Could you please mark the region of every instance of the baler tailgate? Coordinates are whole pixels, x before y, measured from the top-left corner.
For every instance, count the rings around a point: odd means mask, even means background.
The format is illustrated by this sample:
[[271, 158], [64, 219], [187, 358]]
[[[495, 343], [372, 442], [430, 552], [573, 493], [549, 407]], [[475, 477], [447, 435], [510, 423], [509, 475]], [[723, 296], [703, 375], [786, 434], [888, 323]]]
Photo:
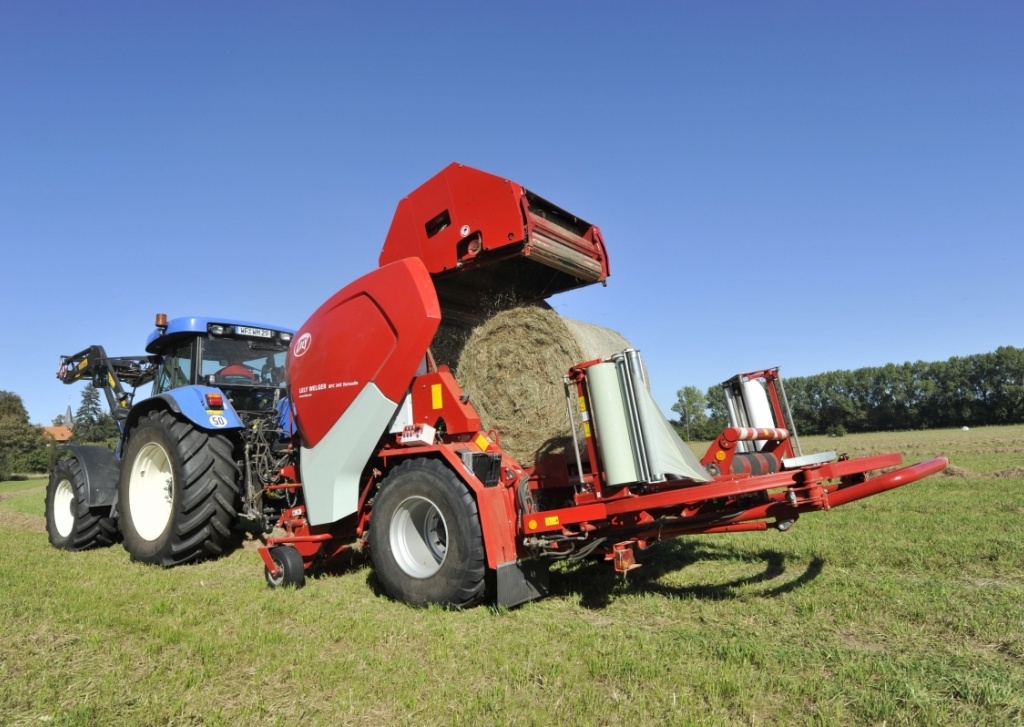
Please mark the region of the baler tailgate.
[[407, 257], [420, 257], [433, 277], [446, 323], [479, 324], [481, 314], [545, 299], [554, 294], [606, 280], [610, 267], [600, 229], [511, 181], [459, 164], [451, 164], [400, 202], [380, 256], [381, 265]]

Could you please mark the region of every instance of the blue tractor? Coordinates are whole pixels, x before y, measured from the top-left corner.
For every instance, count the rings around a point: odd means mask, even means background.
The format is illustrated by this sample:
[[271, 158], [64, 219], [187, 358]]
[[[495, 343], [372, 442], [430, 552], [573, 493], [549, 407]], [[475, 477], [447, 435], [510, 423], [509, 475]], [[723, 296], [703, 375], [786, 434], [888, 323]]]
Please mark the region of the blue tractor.
[[[156, 330], [148, 337], [145, 356], [109, 357], [101, 346], [90, 347], [74, 355], [61, 357], [58, 378], [66, 384], [85, 380], [104, 392], [120, 432], [115, 448], [74, 444], [52, 472], [46, 491], [46, 527], [52, 546], [74, 551], [121, 542], [134, 560], [168, 567], [219, 556], [239, 540], [243, 531], [270, 532], [284, 507], [295, 503], [298, 488], [280, 487], [280, 469], [290, 460], [293, 426], [287, 398], [285, 361], [294, 330], [245, 321], [202, 317], [183, 317], [168, 321], [165, 314], [156, 315]], [[137, 388], [151, 383], [149, 396], [134, 402]]]

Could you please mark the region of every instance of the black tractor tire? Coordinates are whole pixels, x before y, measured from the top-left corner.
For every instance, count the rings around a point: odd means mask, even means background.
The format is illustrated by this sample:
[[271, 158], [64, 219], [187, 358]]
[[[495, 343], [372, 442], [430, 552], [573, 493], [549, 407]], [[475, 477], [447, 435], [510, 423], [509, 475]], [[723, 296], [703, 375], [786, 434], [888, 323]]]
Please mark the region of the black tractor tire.
[[205, 431], [165, 410], [154, 410], [143, 416], [130, 434], [123, 458], [118, 489], [118, 504], [125, 548], [134, 560], [169, 567], [217, 557], [223, 554], [236, 535], [231, 530], [237, 516], [240, 489], [238, 468], [233, 457], [233, 444], [225, 434]]
[[302, 588], [305, 583], [305, 570], [302, 556], [295, 548], [288, 546], [277, 546], [270, 549], [270, 555], [277, 567], [281, 569], [282, 573], [275, 577], [265, 567], [265, 576], [268, 586], [274, 589], [284, 587]]
[[92, 508], [88, 506], [85, 475], [78, 460], [73, 457], [58, 463], [51, 475], [46, 488], [45, 506], [46, 528], [51, 545], [56, 548], [71, 551], [81, 551], [96, 547], [107, 547], [118, 541], [119, 535], [116, 521], [110, 517], [110, 507], [100, 507]]
[[371, 512], [369, 535], [370, 554], [376, 577], [385, 591], [396, 599], [414, 606], [433, 604], [454, 608], [472, 606], [483, 598], [486, 591], [486, 558], [477, 503], [469, 489], [440, 461], [424, 458], [405, 460], [392, 470], [381, 484]]

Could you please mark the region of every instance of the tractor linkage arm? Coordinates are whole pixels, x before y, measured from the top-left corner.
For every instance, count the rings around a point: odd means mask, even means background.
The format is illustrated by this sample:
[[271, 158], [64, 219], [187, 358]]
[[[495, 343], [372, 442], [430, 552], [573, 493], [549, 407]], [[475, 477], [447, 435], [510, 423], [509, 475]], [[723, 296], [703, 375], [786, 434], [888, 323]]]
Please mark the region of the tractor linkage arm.
[[[127, 417], [135, 388], [154, 380], [156, 369], [150, 356], [108, 357], [103, 347], [99, 345], [93, 345], [75, 354], [61, 356], [57, 376], [60, 381], [66, 384], [71, 384], [87, 378], [95, 388], [103, 390], [113, 417], [120, 427], [122, 421]], [[123, 383], [127, 383], [133, 389], [131, 393], [125, 391]]]

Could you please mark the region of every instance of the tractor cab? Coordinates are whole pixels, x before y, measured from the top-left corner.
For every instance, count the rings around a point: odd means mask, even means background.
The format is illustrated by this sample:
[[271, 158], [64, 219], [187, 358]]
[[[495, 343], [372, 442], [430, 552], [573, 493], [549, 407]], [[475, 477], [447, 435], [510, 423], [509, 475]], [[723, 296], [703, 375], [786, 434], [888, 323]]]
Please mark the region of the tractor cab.
[[242, 418], [273, 410], [286, 395], [285, 362], [293, 331], [239, 320], [189, 317], [167, 320], [163, 314], [158, 314], [156, 330], [148, 337], [146, 351], [157, 361], [152, 393], [156, 395], [185, 386], [195, 385], [219, 387]]

